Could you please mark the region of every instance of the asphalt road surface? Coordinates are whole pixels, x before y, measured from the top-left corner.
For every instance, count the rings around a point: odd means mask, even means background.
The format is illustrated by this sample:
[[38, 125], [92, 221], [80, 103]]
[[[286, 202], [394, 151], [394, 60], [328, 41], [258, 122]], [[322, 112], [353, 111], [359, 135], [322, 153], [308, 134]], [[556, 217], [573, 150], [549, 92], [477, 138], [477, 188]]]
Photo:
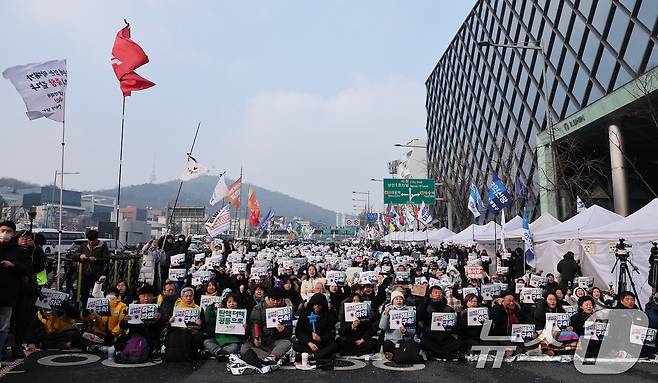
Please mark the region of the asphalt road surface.
[[207, 360], [195, 365], [191, 363], [174, 363], [160, 364], [146, 367], [126, 368], [110, 367], [102, 364], [103, 360], [93, 356], [89, 363], [71, 366], [44, 366], [36, 361], [50, 355], [55, 363], [85, 362], [85, 358], [68, 356], [72, 353], [39, 352], [29, 356], [22, 364], [16, 366], [0, 380], [7, 382], [51, 383], [58, 382], [120, 382], [124, 383], [133, 382], [147, 383], [156, 382], [168, 382], [184, 383], [218, 381], [226, 382], [285, 381], [298, 383], [313, 382], [364, 382], [393, 383], [436, 381], [447, 382], [573, 382], [620, 383], [620, 378], [627, 382], [656, 382], [658, 378], [658, 364], [640, 363], [621, 375], [586, 375], [579, 373], [571, 363], [543, 362], [519, 362], [503, 363], [500, 369], [493, 369], [490, 362], [482, 369], [476, 368], [475, 362], [452, 362], [430, 361], [416, 367], [415, 371], [398, 371], [381, 368], [381, 362], [364, 361], [348, 362], [338, 361], [338, 367], [357, 367], [351, 370], [317, 371], [281, 370], [264, 375], [233, 376], [226, 369], [226, 364], [215, 360]]

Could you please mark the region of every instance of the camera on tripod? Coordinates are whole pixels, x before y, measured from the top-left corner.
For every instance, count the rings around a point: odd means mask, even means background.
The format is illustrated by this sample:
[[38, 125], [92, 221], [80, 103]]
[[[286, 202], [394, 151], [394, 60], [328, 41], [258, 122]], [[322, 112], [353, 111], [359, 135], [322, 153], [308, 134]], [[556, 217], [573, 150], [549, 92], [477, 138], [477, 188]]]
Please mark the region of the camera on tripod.
[[613, 274], [618, 264], [619, 266], [617, 289], [618, 292], [628, 291], [629, 285], [636, 297], [639, 296], [637, 292], [629, 266], [630, 266], [635, 273], [640, 274], [639, 269], [635, 266], [630, 258], [630, 251], [627, 249], [633, 246], [627, 243], [624, 238], [620, 238], [618, 243], [615, 246], [615, 252], [616, 260], [611, 271]]
[[632, 247], [632, 245], [625, 242], [625, 239], [621, 238], [620, 238], [618, 243], [615, 246], [615, 255], [619, 258], [628, 258], [629, 253], [630, 252], [626, 249]]

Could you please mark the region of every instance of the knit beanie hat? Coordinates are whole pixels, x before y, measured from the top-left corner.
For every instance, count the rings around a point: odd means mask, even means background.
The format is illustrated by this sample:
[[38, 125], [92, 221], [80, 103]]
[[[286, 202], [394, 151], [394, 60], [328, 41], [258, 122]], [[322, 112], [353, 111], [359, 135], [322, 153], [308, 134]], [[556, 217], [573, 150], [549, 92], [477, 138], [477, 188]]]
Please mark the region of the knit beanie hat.
[[394, 299], [398, 297], [403, 298], [404, 301], [404, 297], [403, 293], [402, 293], [398, 291], [393, 291], [391, 294], [391, 303], [393, 303]]

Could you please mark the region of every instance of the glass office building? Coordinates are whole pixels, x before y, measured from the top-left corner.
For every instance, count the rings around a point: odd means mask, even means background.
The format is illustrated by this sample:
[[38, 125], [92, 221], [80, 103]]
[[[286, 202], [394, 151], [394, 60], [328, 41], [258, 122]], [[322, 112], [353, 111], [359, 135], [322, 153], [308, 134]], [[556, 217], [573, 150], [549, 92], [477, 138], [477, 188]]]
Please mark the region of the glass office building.
[[[658, 0], [480, 0], [476, 4], [426, 81], [429, 174], [444, 186], [440, 192], [447, 202], [437, 206], [439, 216], [449, 213], [456, 230], [471, 224], [472, 216], [467, 209], [468, 191], [472, 182], [477, 186], [486, 204], [488, 185], [495, 171], [513, 194], [516, 177], [528, 188], [528, 203], [515, 202], [509, 213], [515, 214], [526, 206], [534, 218], [544, 211], [564, 220], [575, 212], [576, 193], [590, 203], [596, 203], [623, 214], [631, 213], [656, 195], [658, 184], [653, 178], [658, 178], [658, 120], [653, 106], [658, 84], [654, 79], [658, 58]], [[479, 219], [486, 220], [491, 218], [485, 214]]]

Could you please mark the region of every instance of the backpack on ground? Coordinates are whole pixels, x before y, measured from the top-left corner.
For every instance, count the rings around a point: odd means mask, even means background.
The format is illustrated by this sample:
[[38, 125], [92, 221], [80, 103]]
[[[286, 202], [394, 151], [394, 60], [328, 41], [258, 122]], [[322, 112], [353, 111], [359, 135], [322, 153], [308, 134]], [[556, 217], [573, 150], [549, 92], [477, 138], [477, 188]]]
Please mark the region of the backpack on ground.
[[422, 360], [419, 355], [419, 350], [417, 344], [412, 340], [400, 340], [396, 346], [395, 350], [393, 354], [393, 362], [397, 364], [414, 364]]
[[172, 329], [167, 335], [164, 361], [169, 362], [188, 362], [194, 360], [194, 356], [195, 352], [192, 348], [192, 334], [188, 331], [177, 329]]
[[115, 355], [115, 362], [123, 364], [135, 364], [144, 363], [149, 360], [150, 352], [150, 347], [145, 337], [138, 335], [132, 335], [128, 340], [122, 350]]

